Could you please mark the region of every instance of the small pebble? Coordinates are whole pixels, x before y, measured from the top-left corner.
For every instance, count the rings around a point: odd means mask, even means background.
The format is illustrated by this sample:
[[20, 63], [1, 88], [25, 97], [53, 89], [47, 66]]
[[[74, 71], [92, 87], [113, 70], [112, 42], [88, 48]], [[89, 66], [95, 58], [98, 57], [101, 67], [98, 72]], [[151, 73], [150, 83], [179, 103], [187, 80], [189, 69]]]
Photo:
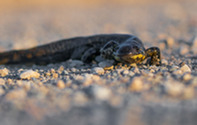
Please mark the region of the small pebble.
[[172, 72], [174, 75], [178, 75], [179, 74], [180, 75], [184, 73], [179, 69], [177, 70], [176, 70]]
[[60, 66], [58, 70], [56, 71], [60, 74], [62, 74], [62, 73], [64, 70], [64, 66]]
[[51, 73], [55, 73], [55, 69], [52, 68], [50, 71]]
[[197, 87], [197, 77], [194, 77], [191, 83], [193, 85], [191, 86]]
[[150, 73], [154, 73], [156, 71], [154, 69], [150, 69]]
[[8, 75], [9, 74], [9, 70], [6, 68], [2, 68], [4, 69], [0, 69], [0, 76], [2, 76], [3, 77]]
[[46, 72], [45, 74], [46, 76], [50, 76], [52, 74], [50, 72]]
[[85, 75], [84, 73], [84, 77], [82, 81], [84, 86], [90, 86], [88, 85], [92, 84], [92, 79], [93, 81], [92, 76], [94, 75], [86, 73]]
[[0, 79], [0, 85], [5, 85], [5, 80], [1, 78]]
[[9, 85], [14, 85], [14, 83], [12, 79], [8, 78], [7, 81]]
[[172, 37], [168, 37], [166, 40], [168, 47], [171, 48], [173, 47], [175, 42], [173, 38]]
[[21, 87], [23, 84], [22, 80], [17, 80], [16, 83], [16, 85]]
[[7, 100], [20, 99], [24, 99], [27, 95], [27, 94], [24, 89], [15, 89], [10, 91], [8, 91], [10, 92], [6, 94], [6, 98]]
[[58, 73], [54, 73], [52, 74], [53, 78], [56, 78], [54, 79], [58, 78]]
[[89, 86], [93, 83], [92, 80], [92, 79], [87, 78], [83, 80], [83, 86]]
[[168, 65], [168, 61], [165, 59], [160, 60], [162, 61], [162, 64], [167, 65]]
[[0, 96], [2, 96], [5, 92], [6, 91], [2, 88], [0, 88]]
[[128, 75], [129, 74], [129, 70], [125, 70], [123, 71], [122, 72], [123, 75]]
[[141, 78], [140, 77], [137, 77], [133, 78], [133, 79], [129, 88], [131, 91], [139, 92], [143, 90], [143, 82]]
[[84, 79], [84, 76], [80, 75], [75, 75], [72, 77], [76, 80], [81, 81]]
[[120, 96], [112, 96], [114, 97], [110, 99], [110, 104], [114, 107], [120, 108], [124, 103], [123, 98]]
[[192, 77], [190, 73], [187, 73], [183, 75], [183, 79], [184, 81], [188, 81], [192, 79]]
[[197, 36], [194, 36], [191, 41], [192, 41], [193, 45], [192, 46], [192, 52], [195, 54], [197, 54], [197, 48], [196, 50], [197, 46]]
[[21, 79], [25, 79], [38, 78], [40, 77], [40, 74], [39, 73], [32, 70], [28, 70], [23, 72], [19, 75]]
[[131, 71], [130, 71], [128, 75], [131, 76], [131, 77], [135, 75], [135, 73]]
[[78, 70], [75, 68], [71, 68], [70, 71], [75, 72]]
[[57, 85], [58, 88], [63, 89], [65, 88], [65, 84], [64, 81], [60, 80], [58, 80]]
[[112, 94], [110, 89], [104, 87], [98, 86], [94, 86], [93, 90], [94, 96], [98, 99], [103, 101], [107, 100], [111, 97], [111, 93]]
[[171, 37], [167, 37], [166, 39], [166, 36], [163, 36], [160, 38], [164, 40], [161, 40], [159, 48], [160, 46], [162, 51], [164, 48], [168, 48], [168, 49], [173, 47], [175, 42], [174, 43], [174, 39]]
[[185, 55], [186, 54], [190, 51], [188, 46], [180, 46], [179, 51], [179, 52], [181, 55]]
[[164, 50], [166, 48], [166, 44], [164, 42], [160, 42], [159, 44], [159, 48], [162, 50]]
[[184, 73], [189, 72], [191, 72], [191, 71], [190, 67], [186, 64], [184, 65], [179, 69]]
[[25, 82], [23, 88], [25, 89], [23, 90], [29, 91], [31, 88], [31, 83], [29, 82]]
[[172, 72], [178, 70], [179, 68], [179, 66], [173, 65], [169, 70]]
[[95, 67], [92, 69], [93, 73], [100, 75], [103, 75], [105, 71], [103, 68], [99, 67]]
[[138, 67], [135, 67], [133, 72], [139, 74], [140, 74], [140, 71]]
[[64, 74], [67, 75], [69, 74], [69, 72], [65, 70], [64, 69]]
[[86, 93], [84, 93], [80, 91], [79, 91], [75, 93], [74, 96], [73, 101], [74, 99], [75, 105], [79, 106], [83, 106], [87, 103], [88, 99], [85, 94]]
[[190, 99], [194, 97], [195, 93], [194, 88], [192, 87], [188, 87], [184, 89], [183, 96], [184, 99]]
[[101, 79], [101, 77], [97, 75], [93, 75], [92, 78], [94, 81], [100, 81]]
[[165, 84], [166, 88], [166, 90], [168, 94], [169, 95], [173, 97], [176, 97], [181, 96], [182, 93], [184, 89], [184, 85], [180, 83], [176, 82], [172, 82], [174, 83], [169, 83]]

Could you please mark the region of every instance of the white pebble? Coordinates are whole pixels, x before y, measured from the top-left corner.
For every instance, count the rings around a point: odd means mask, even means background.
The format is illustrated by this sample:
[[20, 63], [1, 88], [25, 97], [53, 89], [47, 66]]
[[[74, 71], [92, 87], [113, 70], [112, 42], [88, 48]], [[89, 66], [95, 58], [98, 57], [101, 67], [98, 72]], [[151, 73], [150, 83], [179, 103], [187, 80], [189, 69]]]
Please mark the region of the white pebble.
[[168, 61], [166, 59], [162, 59], [162, 64], [167, 65], [168, 65]]
[[20, 74], [20, 78], [23, 79], [28, 79], [35, 78], [39, 78], [40, 76], [40, 74], [39, 73], [32, 70], [29, 70], [25, 71]]
[[103, 87], [99, 86], [95, 86], [93, 89], [94, 96], [98, 99], [99, 99], [103, 101], [107, 100], [111, 97], [111, 93], [112, 94], [110, 89]]
[[94, 67], [92, 70], [93, 72], [99, 75], [105, 74], [103, 73], [105, 72], [103, 68], [99, 67]]
[[186, 72], [191, 72], [191, 71], [190, 67], [186, 64], [184, 65], [180, 68], [181, 71], [185, 73]]
[[9, 74], [9, 70], [6, 68], [2, 68], [4, 69], [0, 69], [0, 76], [4, 77], [5, 76]]

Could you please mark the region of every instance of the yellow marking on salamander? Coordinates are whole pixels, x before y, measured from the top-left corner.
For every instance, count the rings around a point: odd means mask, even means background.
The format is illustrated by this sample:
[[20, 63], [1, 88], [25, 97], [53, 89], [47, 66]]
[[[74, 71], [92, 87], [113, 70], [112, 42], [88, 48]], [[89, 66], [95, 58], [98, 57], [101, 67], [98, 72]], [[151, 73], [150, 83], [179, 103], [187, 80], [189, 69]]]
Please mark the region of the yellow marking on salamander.
[[139, 59], [145, 59], [145, 56], [141, 54], [139, 54], [131, 56], [132, 60], [133, 59], [141, 58]]
[[18, 54], [14, 53], [13, 57], [13, 61], [17, 61], [20, 60], [20, 56]]
[[36, 52], [36, 56], [39, 56], [37, 57], [42, 56], [45, 54], [45, 51], [43, 50], [38, 50], [40, 51]]
[[138, 63], [142, 62], [145, 58], [145, 55], [141, 54], [133, 55], [128, 54], [130, 55], [126, 55], [121, 58], [130, 63]]
[[1, 60], [0, 59], [0, 64], [6, 64], [9, 60], [9, 58], [5, 58]]
[[104, 67], [104, 70], [112, 70], [114, 68], [113, 64], [112, 66], [108, 66]]
[[33, 57], [32, 54], [28, 53], [27, 55], [26, 53], [26, 57], [29, 59], [31, 59]]

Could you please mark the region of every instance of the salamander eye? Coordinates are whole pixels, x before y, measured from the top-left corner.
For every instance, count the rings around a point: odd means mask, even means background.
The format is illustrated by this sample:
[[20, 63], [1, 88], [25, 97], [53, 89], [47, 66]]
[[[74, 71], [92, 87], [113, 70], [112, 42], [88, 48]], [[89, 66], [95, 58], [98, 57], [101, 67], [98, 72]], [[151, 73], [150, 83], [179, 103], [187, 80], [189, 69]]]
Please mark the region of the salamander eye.
[[133, 46], [133, 49], [138, 52], [139, 51], [139, 47], [135, 46]]
[[135, 41], [138, 40], [136, 37], [132, 39]]

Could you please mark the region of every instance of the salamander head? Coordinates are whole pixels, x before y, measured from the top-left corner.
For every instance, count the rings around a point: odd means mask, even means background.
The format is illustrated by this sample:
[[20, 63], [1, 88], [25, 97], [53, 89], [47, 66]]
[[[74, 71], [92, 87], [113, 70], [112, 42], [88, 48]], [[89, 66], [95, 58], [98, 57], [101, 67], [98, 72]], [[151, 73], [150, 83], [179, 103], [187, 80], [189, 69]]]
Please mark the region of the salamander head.
[[114, 54], [114, 58], [118, 61], [120, 61], [126, 63], [138, 63], [142, 62], [145, 58], [145, 49], [141, 41], [139, 41], [131, 39], [132, 40], [128, 40], [121, 44], [117, 50]]

